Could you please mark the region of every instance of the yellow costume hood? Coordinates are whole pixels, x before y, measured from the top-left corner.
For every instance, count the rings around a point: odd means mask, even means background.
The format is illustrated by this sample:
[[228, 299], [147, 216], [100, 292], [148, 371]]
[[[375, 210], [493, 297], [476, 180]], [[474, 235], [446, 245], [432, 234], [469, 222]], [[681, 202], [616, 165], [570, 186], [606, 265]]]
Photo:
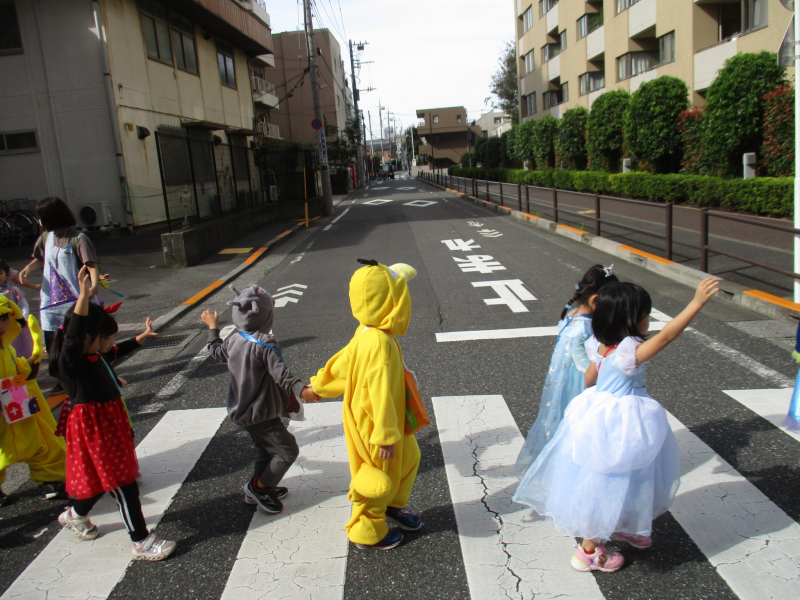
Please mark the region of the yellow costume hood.
[[377, 262], [359, 259], [365, 266], [357, 270], [351, 279], [349, 294], [352, 313], [362, 327], [373, 327], [398, 336], [404, 335], [408, 329], [411, 313], [411, 299], [407, 284], [417, 273], [412, 267], [401, 263], [388, 267]]
[[2, 337], [3, 347], [7, 347], [21, 334], [21, 327], [19, 321], [23, 319], [23, 315], [21, 310], [16, 303], [0, 294], [0, 315], [8, 314], [9, 318], [9, 326], [7, 331]]

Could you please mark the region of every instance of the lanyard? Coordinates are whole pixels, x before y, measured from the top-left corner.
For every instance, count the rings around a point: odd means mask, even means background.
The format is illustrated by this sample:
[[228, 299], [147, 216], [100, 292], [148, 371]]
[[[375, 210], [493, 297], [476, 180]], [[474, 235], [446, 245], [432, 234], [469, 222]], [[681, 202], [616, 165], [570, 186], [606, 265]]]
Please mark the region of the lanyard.
[[249, 341], [256, 344], [267, 348], [273, 351], [285, 362], [281, 354], [277, 349], [270, 345], [260, 340], [245, 332], [238, 332], [240, 336]]
[[615, 344], [615, 345], [608, 347], [606, 351], [602, 357], [597, 367], [598, 372], [598, 374], [601, 367], [603, 359], [604, 359], [608, 356], [610, 352], [618, 347], [619, 346]]

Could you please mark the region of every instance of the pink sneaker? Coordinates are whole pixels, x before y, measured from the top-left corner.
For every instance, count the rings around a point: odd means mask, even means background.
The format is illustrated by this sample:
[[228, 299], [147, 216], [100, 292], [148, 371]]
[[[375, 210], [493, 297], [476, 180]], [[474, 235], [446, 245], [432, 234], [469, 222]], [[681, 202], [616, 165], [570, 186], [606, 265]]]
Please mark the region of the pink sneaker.
[[582, 572], [600, 571], [605, 572], [614, 572], [620, 569], [624, 563], [624, 559], [622, 555], [616, 552], [610, 552], [603, 546], [598, 546], [593, 554], [586, 553], [582, 546], [578, 546], [577, 550], [571, 560], [571, 566], [575, 569]]
[[634, 535], [622, 532], [616, 532], [611, 535], [611, 540], [617, 542], [624, 542], [633, 547], [640, 550], [644, 550], [649, 549], [652, 545], [652, 540], [650, 536]]

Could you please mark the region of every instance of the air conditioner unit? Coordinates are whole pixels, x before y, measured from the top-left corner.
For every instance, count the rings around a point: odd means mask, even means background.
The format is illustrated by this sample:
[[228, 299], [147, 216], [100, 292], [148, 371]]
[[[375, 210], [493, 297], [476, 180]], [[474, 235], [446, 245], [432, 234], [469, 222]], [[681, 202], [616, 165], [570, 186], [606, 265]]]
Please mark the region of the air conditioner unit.
[[270, 201], [276, 202], [278, 201], [279, 193], [279, 189], [277, 185], [270, 185], [269, 188]]
[[114, 220], [110, 210], [108, 204], [104, 202], [90, 202], [92, 203], [78, 204], [77, 207], [78, 216], [82, 225], [88, 227], [107, 227], [113, 224]]

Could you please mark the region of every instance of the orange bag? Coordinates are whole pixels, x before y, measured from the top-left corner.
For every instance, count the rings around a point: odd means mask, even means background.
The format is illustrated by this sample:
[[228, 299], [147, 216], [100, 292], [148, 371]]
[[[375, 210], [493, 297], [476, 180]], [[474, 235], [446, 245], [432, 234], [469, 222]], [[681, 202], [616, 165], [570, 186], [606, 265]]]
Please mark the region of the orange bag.
[[405, 422], [404, 431], [406, 435], [412, 435], [431, 423], [419, 391], [415, 375], [412, 371], [404, 368], [405, 395], [406, 399]]

